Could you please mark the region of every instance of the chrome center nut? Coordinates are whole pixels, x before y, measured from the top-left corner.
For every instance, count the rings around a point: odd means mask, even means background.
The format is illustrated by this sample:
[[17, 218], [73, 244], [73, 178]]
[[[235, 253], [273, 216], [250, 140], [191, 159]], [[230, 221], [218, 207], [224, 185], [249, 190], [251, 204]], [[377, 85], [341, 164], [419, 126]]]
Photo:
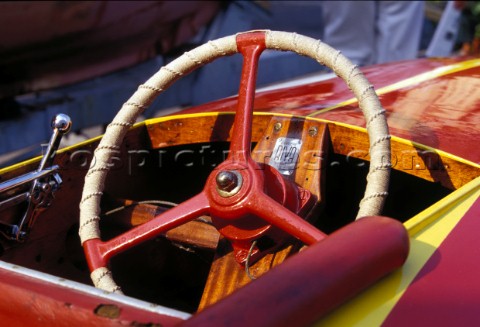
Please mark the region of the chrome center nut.
[[221, 171], [217, 174], [216, 179], [217, 191], [221, 197], [230, 197], [238, 193], [241, 188], [243, 181], [241, 174], [237, 171], [233, 170], [224, 170], [226, 171]]

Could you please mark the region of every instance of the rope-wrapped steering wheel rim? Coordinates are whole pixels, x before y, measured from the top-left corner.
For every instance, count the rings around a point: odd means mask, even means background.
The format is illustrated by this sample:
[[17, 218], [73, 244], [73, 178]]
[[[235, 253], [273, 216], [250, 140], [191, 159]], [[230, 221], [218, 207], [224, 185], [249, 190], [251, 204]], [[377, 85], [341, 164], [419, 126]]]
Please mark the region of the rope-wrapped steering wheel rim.
[[[123, 106], [108, 127], [95, 152], [95, 156], [85, 177], [85, 183], [80, 204], [80, 228], [79, 233], [82, 244], [88, 240], [100, 238], [99, 224], [100, 216], [100, 201], [104, 189], [106, 177], [110, 167], [109, 163], [114, 153], [118, 152], [124, 137], [139, 116], [153, 101], [161, 93], [182, 76], [218, 58], [237, 53], [236, 35], [211, 41], [186, 53], [162, 68], [139, 88]], [[283, 51], [291, 51], [311, 58], [328, 67], [344, 80], [357, 98], [361, 109], [365, 117], [370, 145], [370, 166], [367, 178], [367, 185], [364, 197], [361, 201], [357, 218], [380, 214], [387, 194], [390, 171], [390, 137], [384, 111], [374, 89], [357, 66], [353, 65], [341, 52], [332, 48], [321, 41], [293, 33], [270, 31], [265, 31], [265, 48]], [[91, 277], [96, 287], [113, 292], [120, 292], [107, 267], [101, 267], [92, 272]]]

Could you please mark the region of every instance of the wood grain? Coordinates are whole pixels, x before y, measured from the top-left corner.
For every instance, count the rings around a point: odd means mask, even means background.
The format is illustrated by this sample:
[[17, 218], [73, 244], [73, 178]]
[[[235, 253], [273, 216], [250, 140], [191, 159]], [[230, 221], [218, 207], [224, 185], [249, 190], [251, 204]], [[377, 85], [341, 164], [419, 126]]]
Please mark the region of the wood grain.
[[[480, 175], [480, 169], [474, 167], [462, 161], [458, 161], [442, 153], [438, 153], [433, 149], [422, 149], [407, 141], [401, 142], [395, 139], [391, 141], [392, 155], [392, 169], [398, 170], [411, 175], [433, 182], [437, 182], [449, 189], [454, 190], [459, 188]], [[348, 164], [348, 158], [351, 157], [369, 161], [368, 146], [368, 136], [366, 132], [334, 124], [329, 124], [329, 129], [332, 141], [334, 152], [346, 156], [346, 162], [341, 164]]]

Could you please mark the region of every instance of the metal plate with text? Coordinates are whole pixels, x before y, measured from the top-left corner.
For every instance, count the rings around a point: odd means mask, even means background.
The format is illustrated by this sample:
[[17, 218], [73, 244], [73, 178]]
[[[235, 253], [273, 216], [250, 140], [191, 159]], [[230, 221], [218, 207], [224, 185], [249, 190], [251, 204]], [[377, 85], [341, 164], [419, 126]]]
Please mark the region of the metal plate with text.
[[298, 139], [281, 137], [277, 139], [269, 163], [272, 167], [276, 168], [279, 172], [285, 175], [291, 175], [295, 169], [298, 159], [302, 143], [301, 139]]

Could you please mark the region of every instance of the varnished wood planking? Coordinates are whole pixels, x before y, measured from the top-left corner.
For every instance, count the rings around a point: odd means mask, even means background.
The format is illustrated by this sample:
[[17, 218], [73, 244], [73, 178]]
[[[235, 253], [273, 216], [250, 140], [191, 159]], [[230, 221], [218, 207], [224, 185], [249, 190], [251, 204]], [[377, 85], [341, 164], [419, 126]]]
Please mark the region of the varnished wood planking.
[[[153, 204], [145, 203], [140, 203], [130, 200], [114, 200], [109, 204], [112, 208], [119, 209], [103, 218], [105, 222], [106, 226], [118, 227], [126, 230], [145, 223], [155, 218], [162, 213], [168, 210], [168, 208]], [[219, 232], [211, 225], [211, 221], [209, 217], [203, 217], [200, 219], [194, 220], [172, 229], [162, 235], [174, 242], [206, 249], [215, 250], [220, 236]]]
[[[444, 186], [452, 190], [460, 187], [480, 175], [480, 169], [431, 149], [419, 147], [407, 141], [403, 142], [392, 139], [392, 158], [393, 168], [429, 181], [439, 182]], [[191, 118], [186, 117], [148, 126], [149, 134], [154, 148], [190, 143], [196, 143], [214, 141], [228, 141], [233, 120], [233, 115], [226, 114], [217, 116], [206, 116]], [[346, 156], [346, 161], [350, 157], [369, 160], [368, 149], [369, 149], [368, 136], [366, 132], [346, 126], [328, 123], [328, 129], [334, 152]], [[271, 117], [286, 124], [292, 119], [302, 120], [298, 118], [271, 115], [255, 115], [253, 120], [252, 141], [257, 142], [261, 141], [261, 137], [266, 134], [267, 125]], [[305, 126], [322, 122], [312, 119], [305, 119]], [[308, 128], [304, 128], [303, 133], [308, 133]]]
[[[480, 175], [480, 169], [461, 161], [456, 160], [442, 153], [437, 152], [433, 149], [421, 148], [407, 142], [401, 142], [394, 138], [391, 143], [392, 153], [392, 168], [418, 177], [429, 181], [441, 183], [443, 186], [452, 190], [459, 188]], [[334, 152], [346, 156], [346, 160], [351, 157], [369, 161], [368, 146], [368, 136], [365, 132], [339, 125], [329, 124], [329, 128]]]
[[[234, 118], [234, 114], [220, 114], [218, 115], [208, 115], [191, 118], [187, 117], [183, 118], [177, 118], [148, 125], [147, 129], [150, 136], [151, 145], [154, 149], [168, 146], [198, 143], [224, 141], [229, 141]], [[252, 131], [252, 141], [255, 142], [263, 135], [266, 127], [271, 118], [271, 115], [260, 115], [254, 117]]]

